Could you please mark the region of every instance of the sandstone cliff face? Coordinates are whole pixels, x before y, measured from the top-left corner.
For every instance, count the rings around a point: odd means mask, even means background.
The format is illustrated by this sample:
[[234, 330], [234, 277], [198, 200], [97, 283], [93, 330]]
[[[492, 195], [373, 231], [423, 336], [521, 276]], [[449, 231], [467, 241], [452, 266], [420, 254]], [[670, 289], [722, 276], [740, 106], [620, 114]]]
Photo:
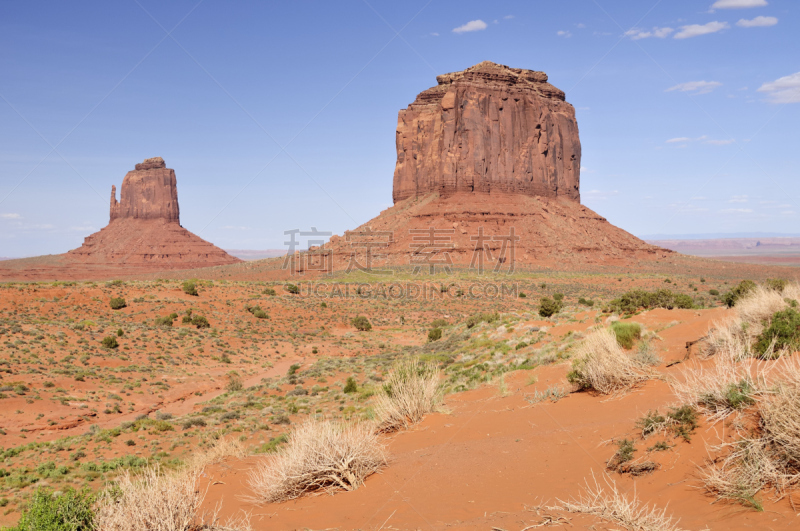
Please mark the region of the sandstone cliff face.
[[574, 109], [565, 99], [564, 93], [548, 83], [546, 73], [508, 67], [486, 61], [463, 71], [437, 76], [438, 85], [419, 94], [414, 102], [399, 113], [396, 137], [397, 161], [394, 176], [393, 198], [395, 202], [436, 191], [443, 197], [459, 192], [516, 193], [531, 196], [564, 197], [580, 202], [579, 188], [581, 149]]
[[142, 219], [160, 219], [179, 222], [179, 211], [176, 178], [174, 170], [166, 168], [164, 160], [160, 157], [154, 157], [135, 165], [135, 170], [127, 173], [123, 180], [119, 203], [116, 198], [116, 187], [112, 185], [110, 212], [110, 220], [127, 218]]

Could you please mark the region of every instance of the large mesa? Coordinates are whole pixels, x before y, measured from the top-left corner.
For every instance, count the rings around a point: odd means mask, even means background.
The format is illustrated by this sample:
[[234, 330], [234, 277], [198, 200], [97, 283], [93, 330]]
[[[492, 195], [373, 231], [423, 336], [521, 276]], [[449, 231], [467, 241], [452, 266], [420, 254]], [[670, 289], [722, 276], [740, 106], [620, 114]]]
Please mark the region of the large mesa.
[[565, 93], [550, 84], [544, 72], [515, 68], [485, 61], [462, 71], [437, 76], [438, 85], [420, 93], [407, 108], [399, 112], [396, 136], [397, 160], [394, 176], [393, 196], [394, 202], [435, 192], [444, 197], [458, 192], [516, 193], [530, 196], [561, 197], [579, 201], [581, 149], [574, 107], [565, 101]]

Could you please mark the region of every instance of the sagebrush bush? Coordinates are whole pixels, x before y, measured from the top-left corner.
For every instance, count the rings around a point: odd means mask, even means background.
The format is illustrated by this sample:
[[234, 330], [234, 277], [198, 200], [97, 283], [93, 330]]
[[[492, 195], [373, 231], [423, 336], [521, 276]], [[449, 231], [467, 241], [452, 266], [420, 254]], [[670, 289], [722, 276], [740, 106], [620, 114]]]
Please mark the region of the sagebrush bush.
[[728, 292], [723, 297], [723, 302], [730, 308], [734, 307], [739, 299], [756, 287], [755, 281], [747, 280], [743, 280], [735, 287]]
[[784, 350], [795, 351], [800, 350], [800, 312], [791, 308], [777, 312], [771, 317], [771, 321], [768, 327], [764, 329], [758, 337], [753, 350], [763, 357], [771, 355], [774, 356], [776, 350], [779, 352]]
[[648, 378], [645, 374], [625, 353], [618, 344], [615, 333], [609, 329], [603, 328], [593, 332], [578, 346], [571, 370], [567, 376], [568, 381], [583, 389], [594, 389], [601, 393], [608, 394], [624, 390]]
[[110, 305], [111, 309], [116, 310], [121, 309], [126, 307], [126, 303], [125, 299], [121, 297], [116, 297], [118, 298], [111, 298], [110, 301]]
[[647, 292], [643, 290], [632, 290], [624, 294], [620, 297], [609, 302], [608, 306], [605, 310], [622, 314], [631, 314], [643, 309], [661, 308], [670, 309], [678, 308], [681, 309], [690, 309], [694, 307], [694, 302], [690, 296], [683, 294], [676, 294], [669, 290], [665, 289], [661, 289], [654, 292]]
[[210, 328], [210, 324], [205, 316], [194, 316], [191, 320], [191, 324], [195, 326], [195, 327], [199, 329]]
[[548, 297], [543, 297], [540, 301], [540, 305], [538, 313], [541, 317], [548, 318], [556, 314], [562, 310], [563, 306], [561, 299], [552, 299]]
[[465, 324], [467, 328], [472, 328], [477, 325], [483, 322], [491, 323], [497, 321], [500, 317], [497, 312], [486, 312], [482, 313], [475, 314], [467, 318]]
[[293, 284], [289, 283], [284, 286], [285, 291], [286, 291], [291, 294], [298, 294], [300, 293], [300, 289], [298, 285]]
[[371, 425], [362, 424], [347, 424], [331, 421], [308, 420], [289, 435], [289, 440], [270, 457], [265, 458], [250, 471], [248, 482], [256, 500], [262, 502], [277, 502], [295, 499], [309, 493], [340, 490], [352, 491], [361, 486], [367, 477], [383, 468], [387, 462], [383, 446]]
[[40, 488], [35, 491], [30, 500], [23, 510], [17, 526], [7, 529], [7, 531], [91, 531], [95, 530], [94, 521], [95, 517], [93, 508], [95, 497], [88, 491], [77, 491], [68, 487], [64, 492], [59, 494]]
[[116, 337], [112, 336], [108, 336], [104, 338], [103, 337], [102, 343], [103, 347], [110, 349], [118, 348], [119, 344]]
[[428, 341], [431, 342], [439, 340], [442, 336], [442, 332], [441, 328], [436, 327], [438, 328], [433, 328], [429, 330], [428, 335]]
[[182, 285], [182, 290], [187, 294], [191, 296], [198, 296], [199, 294], [195, 280], [185, 280]]
[[442, 391], [440, 383], [441, 371], [434, 363], [422, 363], [416, 357], [411, 357], [396, 364], [390, 371], [380, 392], [376, 396], [375, 412], [379, 423], [379, 429], [383, 431], [390, 431], [403, 428], [407, 428], [421, 420], [425, 414], [435, 411], [438, 407], [442, 400]]
[[365, 316], [355, 316], [351, 321], [351, 325], [355, 327], [358, 331], [369, 331], [373, 328], [370, 322]]

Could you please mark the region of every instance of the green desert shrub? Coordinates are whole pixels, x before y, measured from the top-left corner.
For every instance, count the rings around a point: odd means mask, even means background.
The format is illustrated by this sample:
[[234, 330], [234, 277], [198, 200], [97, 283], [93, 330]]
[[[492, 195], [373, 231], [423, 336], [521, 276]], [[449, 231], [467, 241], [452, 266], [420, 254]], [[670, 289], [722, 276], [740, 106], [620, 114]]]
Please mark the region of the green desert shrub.
[[112, 336], [108, 336], [104, 338], [103, 337], [102, 343], [103, 347], [110, 349], [118, 348], [119, 344], [117, 340], [116, 337]]
[[578, 303], [585, 306], [589, 307], [593, 307], [595, 303], [594, 302], [593, 300], [586, 299], [583, 297], [578, 298]]
[[285, 291], [286, 291], [291, 294], [298, 294], [300, 293], [300, 289], [298, 285], [289, 283], [284, 286]]
[[35, 491], [30, 501], [24, 510], [16, 527], [8, 529], [8, 531], [91, 531], [95, 529], [94, 521], [95, 517], [93, 509], [95, 498], [89, 491], [77, 491], [68, 487], [63, 493], [57, 494], [40, 488]]
[[694, 307], [693, 299], [690, 296], [682, 294], [676, 294], [669, 290], [665, 289], [661, 289], [654, 292], [649, 292], [642, 290], [632, 290], [625, 293], [620, 297], [611, 301], [608, 306], [609, 311], [625, 314], [631, 314], [643, 309], [661, 308], [670, 309], [678, 308], [685, 309], [690, 309]]
[[642, 328], [640, 323], [616, 321], [611, 323], [611, 327], [616, 337], [617, 343], [625, 349], [629, 349], [633, 348], [635, 342], [641, 338]]
[[442, 332], [441, 328], [436, 327], [438, 328], [433, 328], [429, 330], [428, 335], [428, 341], [431, 342], [439, 340], [442, 336]]
[[723, 296], [723, 302], [730, 308], [734, 307], [737, 301], [756, 287], [756, 283], [750, 280], [743, 280], [735, 287]]
[[348, 394], [357, 392], [358, 388], [356, 380], [351, 376], [349, 376], [346, 381], [346, 383], [343, 389], [344, 393]]
[[155, 318], [155, 325], [163, 327], [172, 327], [174, 321], [178, 316], [174, 313], [167, 316], [159, 317]]
[[262, 292], [266, 295], [271, 296], [275, 296], [276, 294], [276, 290], [272, 288], [268, 287]]
[[788, 283], [785, 279], [767, 279], [765, 283], [765, 287], [772, 290], [782, 293], [785, 289]]
[[465, 323], [467, 328], [472, 328], [478, 324], [482, 322], [492, 323], [499, 319], [499, 314], [496, 312], [486, 312], [482, 313], [475, 314], [469, 317]]
[[206, 317], [202, 316], [194, 316], [191, 321], [192, 325], [199, 329], [209, 328], [210, 325]]
[[110, 301], [110, 305], [111, 309], [116, 310], [121, 309], [126, 307], [126, 302], [124, 298], [120, 297], [115, 297], [117, 298], [111, 298]]
[[351, 321], [351, 325], [355, 327], [358, 331], [369, 331], [373, 328], [370, 322], [365, 316], [355, 316]]
[[538, 312], [541, 317], [548, 318], [552, 316], [561, 311], [562, 307], [562, 302], [556, 299], [552, 299], [548, 297], [543, 297], [540, 301], [540, 307]]
[[769, 325], [758, 337], [754, 350], [758, 353], [763, 356], [773, 347], [775, 351], [780, 351], [786, 349], [794, 351], [800, 349], [800, 313], [791, 307], [774, 314]]
[[255, 317], [259, 319], [264, 319], [268, 317], [268, 314], [259, 306], [254, 306], [252, 307], [248, 307], [247, 310]]
[[195, 280], [187, 280], [182, 283], [182, 288], [185, 293], [192, 296], [198, 296], [199, 294]]

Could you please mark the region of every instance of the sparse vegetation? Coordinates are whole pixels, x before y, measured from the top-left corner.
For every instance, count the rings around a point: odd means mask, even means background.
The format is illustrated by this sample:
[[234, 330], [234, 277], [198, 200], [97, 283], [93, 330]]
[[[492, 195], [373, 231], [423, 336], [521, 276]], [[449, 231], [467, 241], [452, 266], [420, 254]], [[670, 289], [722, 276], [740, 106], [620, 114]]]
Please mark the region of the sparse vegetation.
[[442, 398], [442, 391], [440, 383], [440, 370], [432, 363], [422, 363], [416, 358], [409, 358], [397, 363], [390, 372], [380, 392], [376, 397], [375, 411], [381, 431], [390, 431], [403, 428], [407, 428], [421, 420], [425, 414], [435, 411], [441, 402]]
[[369, 331], [372, 329], [372, 325], [366, 317], [362, 316], [355, 316], [351, 321], [351, 325], [360, 331]]
[[568, 381], [576, 385], [581, 389], [593, 389], [606, 394], [624, 390], [648, 378], [634, 362], [626, 355], [617, 342], [616, 335], [610, 329], [599, 329], [589, 335], [577, 348], [576, 356], [572, 364], [572, 369], [567, 377]]
[[288, 442], [277, 450], [274, 455], [258, 464], [250, 473], [248, 483], [254, 494], [254, 498], [263, 502], [276, 502], [294, 499], [309, 493], [342, 490], [352, 491], [360, 487], [368, 476], [378, 471], [386, 465], [384, 450], [372, 428], [364, 424], [347, 424], [331, 421], [317, 421], [309, 420], [296, 428], [289, 436]]
[[117, 297], [115, 298], [111, 298], [110, 301], [110, 305], [111, 309], [116, 310], [124, 308], [127, 306], [126, 303], [125, 299], [121, 297]]
[[187, 294], [191, 296], [198, 296], [199, 294], [197, 289], [197, 285], [195, 280], [185, 280], [182, 285], [182, 290]]

